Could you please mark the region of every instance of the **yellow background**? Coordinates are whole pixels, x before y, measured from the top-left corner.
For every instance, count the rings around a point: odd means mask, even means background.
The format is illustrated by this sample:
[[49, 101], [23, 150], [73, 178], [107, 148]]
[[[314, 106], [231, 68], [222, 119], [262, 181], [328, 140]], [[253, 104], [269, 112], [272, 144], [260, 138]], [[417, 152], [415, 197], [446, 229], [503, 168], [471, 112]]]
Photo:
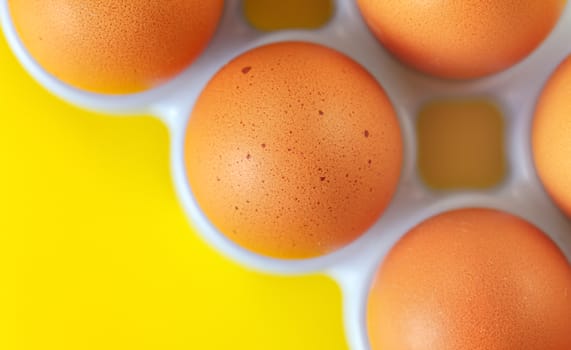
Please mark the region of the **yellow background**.
[[31, 79], [18, 64], [0, 34], [0, 350], [29, 349], [264, 349], [346, 349], [341, 318], [341, 297], [338, 287], [325, 276], [313, 276], [284, 278], [255, 273], [226, 260], [206, 245], [192, 232], [176, 199], [169, 172], [167, 129], [151, 117], [119, 118], [93, 114], [71, 106], [52, 96]]

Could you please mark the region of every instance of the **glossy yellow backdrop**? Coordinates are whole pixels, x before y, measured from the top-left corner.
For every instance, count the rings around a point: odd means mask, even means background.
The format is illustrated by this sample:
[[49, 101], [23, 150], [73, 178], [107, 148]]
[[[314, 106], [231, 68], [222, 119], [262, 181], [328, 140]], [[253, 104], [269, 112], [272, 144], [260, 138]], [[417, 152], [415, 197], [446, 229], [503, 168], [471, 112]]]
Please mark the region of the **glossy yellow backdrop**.
[[27, 75], [10, 52], [4, 38], [0, 38], [0, 349], [76, 350], [89, 349], [277, 349], [347, 349], [341, 321], [341, 297], [338, 287], [325, 276], [312, 276], [283, 278], [248, 271], [223, 258], [200, 240], [190, 228], [176, 198], [169, 174], [167, 129], [152, 117], [124, 118], [110, 117], [83, 111], [53, 97]]

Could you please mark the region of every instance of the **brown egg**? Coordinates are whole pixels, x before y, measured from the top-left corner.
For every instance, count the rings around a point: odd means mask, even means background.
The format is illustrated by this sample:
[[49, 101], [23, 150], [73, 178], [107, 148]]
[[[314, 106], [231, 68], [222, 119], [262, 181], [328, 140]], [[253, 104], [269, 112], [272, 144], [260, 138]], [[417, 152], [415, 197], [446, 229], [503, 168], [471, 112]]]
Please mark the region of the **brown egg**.
[[98, 93], [118, 94], [138, 92], [157, 86], [178, 74], [194, 61], [207, 45], [216, 30], [223, 8], [223, 0], [175, 0], [167, 1], [145, 0], [97, 1], [75, 0], [8, 0], [10, 15], [20, 39], [32, 57], [49, 73], [66, 83], [80, 89]]
[[481, 77], [506, 69], [522, 60], [538, 47], [549, 34], [557, 22], [564, 8], [566, 0], [430, 0], [358, 0], [362, 14], [373, 32], [388, 50], [405, 63], [423, 72], [440, 77], [460, 79]]
[[399, 180], [402, 158], [402, 143], [399, 124], [390, 101], [379, 83], [357, 63], [344, 55], [329, 48], [309, 43], [288, 42], [269, 45], [252, 50], [231, 61], [210, 81], [197, 101], [187, 129], [185, 155], [188, 179], [195, 197], [206, 216], [224, 235], [243, 247], [263, 255], [282, 258], [303, 258], [319, 256], [337, 250], [359, 237], [378, 219], [390, 202]]
[[548, 82], [539, 99], [532, 128], [532, 136], [533, 154], [537, 171], [546, 189], [555, 201], [567, 215], [571, 217], [571, 102], [571, 55], [558, 68]]
[[563, 254], [549, 238], [536, 228], [520, 218], [494, 210], [482, 209], [462, 209], [441, 214], [422, 223], [405, 235], [389, 253], [375, 277], [369, 297], [367, 313], [368, 332], [373, 350], [554, 350], [571, 350], [571, 267]]

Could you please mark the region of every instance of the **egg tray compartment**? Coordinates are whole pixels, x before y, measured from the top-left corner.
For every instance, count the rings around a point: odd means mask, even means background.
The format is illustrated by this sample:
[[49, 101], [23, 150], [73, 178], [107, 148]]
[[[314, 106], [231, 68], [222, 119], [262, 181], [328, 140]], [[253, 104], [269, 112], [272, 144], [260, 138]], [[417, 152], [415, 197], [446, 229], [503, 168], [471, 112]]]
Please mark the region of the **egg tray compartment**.
[[[571, 223], [558, 209], [545, 192], [535, 172], [530, 144], [532, 119], [537, 99], [545, 83], [562, 60], [571, 53], [571, 3], [567, 4], [559, 23], [541, 46], [523, 61], [507, 70], [481, 79], [464, 81], [442, 80], [419, 73], [403, 65], [383, 48], [364, 23], [354, 1], [336, 0], [334, 15], [324, 27], [316, 30], [288, 30], [266, 33], [259, 32], [249, 25], [242, 14], [241, 1], [227, 0], [220, 25], [208, 48], [190, 67], [169, 82], [151, 90], [131, 95], [100, 95], [77, 90], [55, 79], [38, 66], [22, 46], [11, 23], [7, 2], [3, 0], [0, 6], [0, 20], [10, 46], [29, 73], [46, 88], [60, 98], [83, 108], [120, 116], [151, 114], [164, 122], [170, 131], [171, 169], [177, 193], [195, 231], [219, 251], [235, 261], [254, 269], [275, 274], [294, 274], [325, 273], [337, 281], [343, 292], [343, 309], [347, 340], [352, 350], [369, 350], [365, 324], [367, 295], [375, 272], [385, 255], [398, 240], [412, 228], [430, 217], [454, 209], [470, 207], [494, 208], [520, 216], [538, 227], [553, 239], [571, 262]], [[391, 204], [381, 217], [363, 236], [340, 250], [321, 257], [299, 260], [282, 260], [256, 255], [238, 246], [216, 230], [200, 210], [192, 195], [186, 176], [183, 156], [185, 131], [194, 103], [211, 77], [231, 59], [255, 47], [282, 41], [307, 41], [330, 47], [344, 53], [359, 63], [377, 79], [386, 91], [398, 115], [404, 141], [404, 159], [400, 183]], [[509, 171], [503, 183], [494, 188], [480, 191], [433, 191], [425, 186], [418, 175], [415, 125], [418, 112], [425, 102], [441, 99], [467, 99], [482, 98], [494, 102], [501, 108], [506, 126], [505, 149]]]

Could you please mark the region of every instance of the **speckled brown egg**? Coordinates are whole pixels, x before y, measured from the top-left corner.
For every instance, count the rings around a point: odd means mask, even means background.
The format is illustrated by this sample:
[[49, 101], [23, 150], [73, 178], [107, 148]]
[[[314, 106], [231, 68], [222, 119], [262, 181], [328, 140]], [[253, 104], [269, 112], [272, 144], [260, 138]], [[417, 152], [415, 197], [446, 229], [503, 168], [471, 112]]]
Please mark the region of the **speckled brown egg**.
[[379, 218], [390, 202], [398, 183], [402, 160], [402, 142], [399, 124], [391, 103], [381, 86], [365, 69], [348, 57], [330, 48], [310, 43], [284, 42], [256, 48], [234, 59], [220, 70], [208, 84], [197, 101], [188, 125], [185, 144], [185, 160], [188, 179], [192, 192], [205, 215], [220, 232], [242, 247], [262, 255], [280, 258], [305, 258], [323, 255], [345, 246], [363, 234]]
[[39, 65], [53, 76], [74, 87], [96, 93], [119, 94], [138, 92], [152, 88], [172, 78], [189, 66], [203, 51], [216, 31], [223, 10], [224, 0], [173, 0], [167, 1], [143, 0], [99, 1], [73, 0], [8, 0], [10, 15], [21, 42]]
[[373, 32], [386, 48], [404, 63], [422, 72], [443, 78], [462, 79], [478, 78], [505, 70], [526, 58], [547, 38], [558, 21], [564, 9], [566, 0], [429, 0], [357, 0], [359, 6], [365, 20]]

